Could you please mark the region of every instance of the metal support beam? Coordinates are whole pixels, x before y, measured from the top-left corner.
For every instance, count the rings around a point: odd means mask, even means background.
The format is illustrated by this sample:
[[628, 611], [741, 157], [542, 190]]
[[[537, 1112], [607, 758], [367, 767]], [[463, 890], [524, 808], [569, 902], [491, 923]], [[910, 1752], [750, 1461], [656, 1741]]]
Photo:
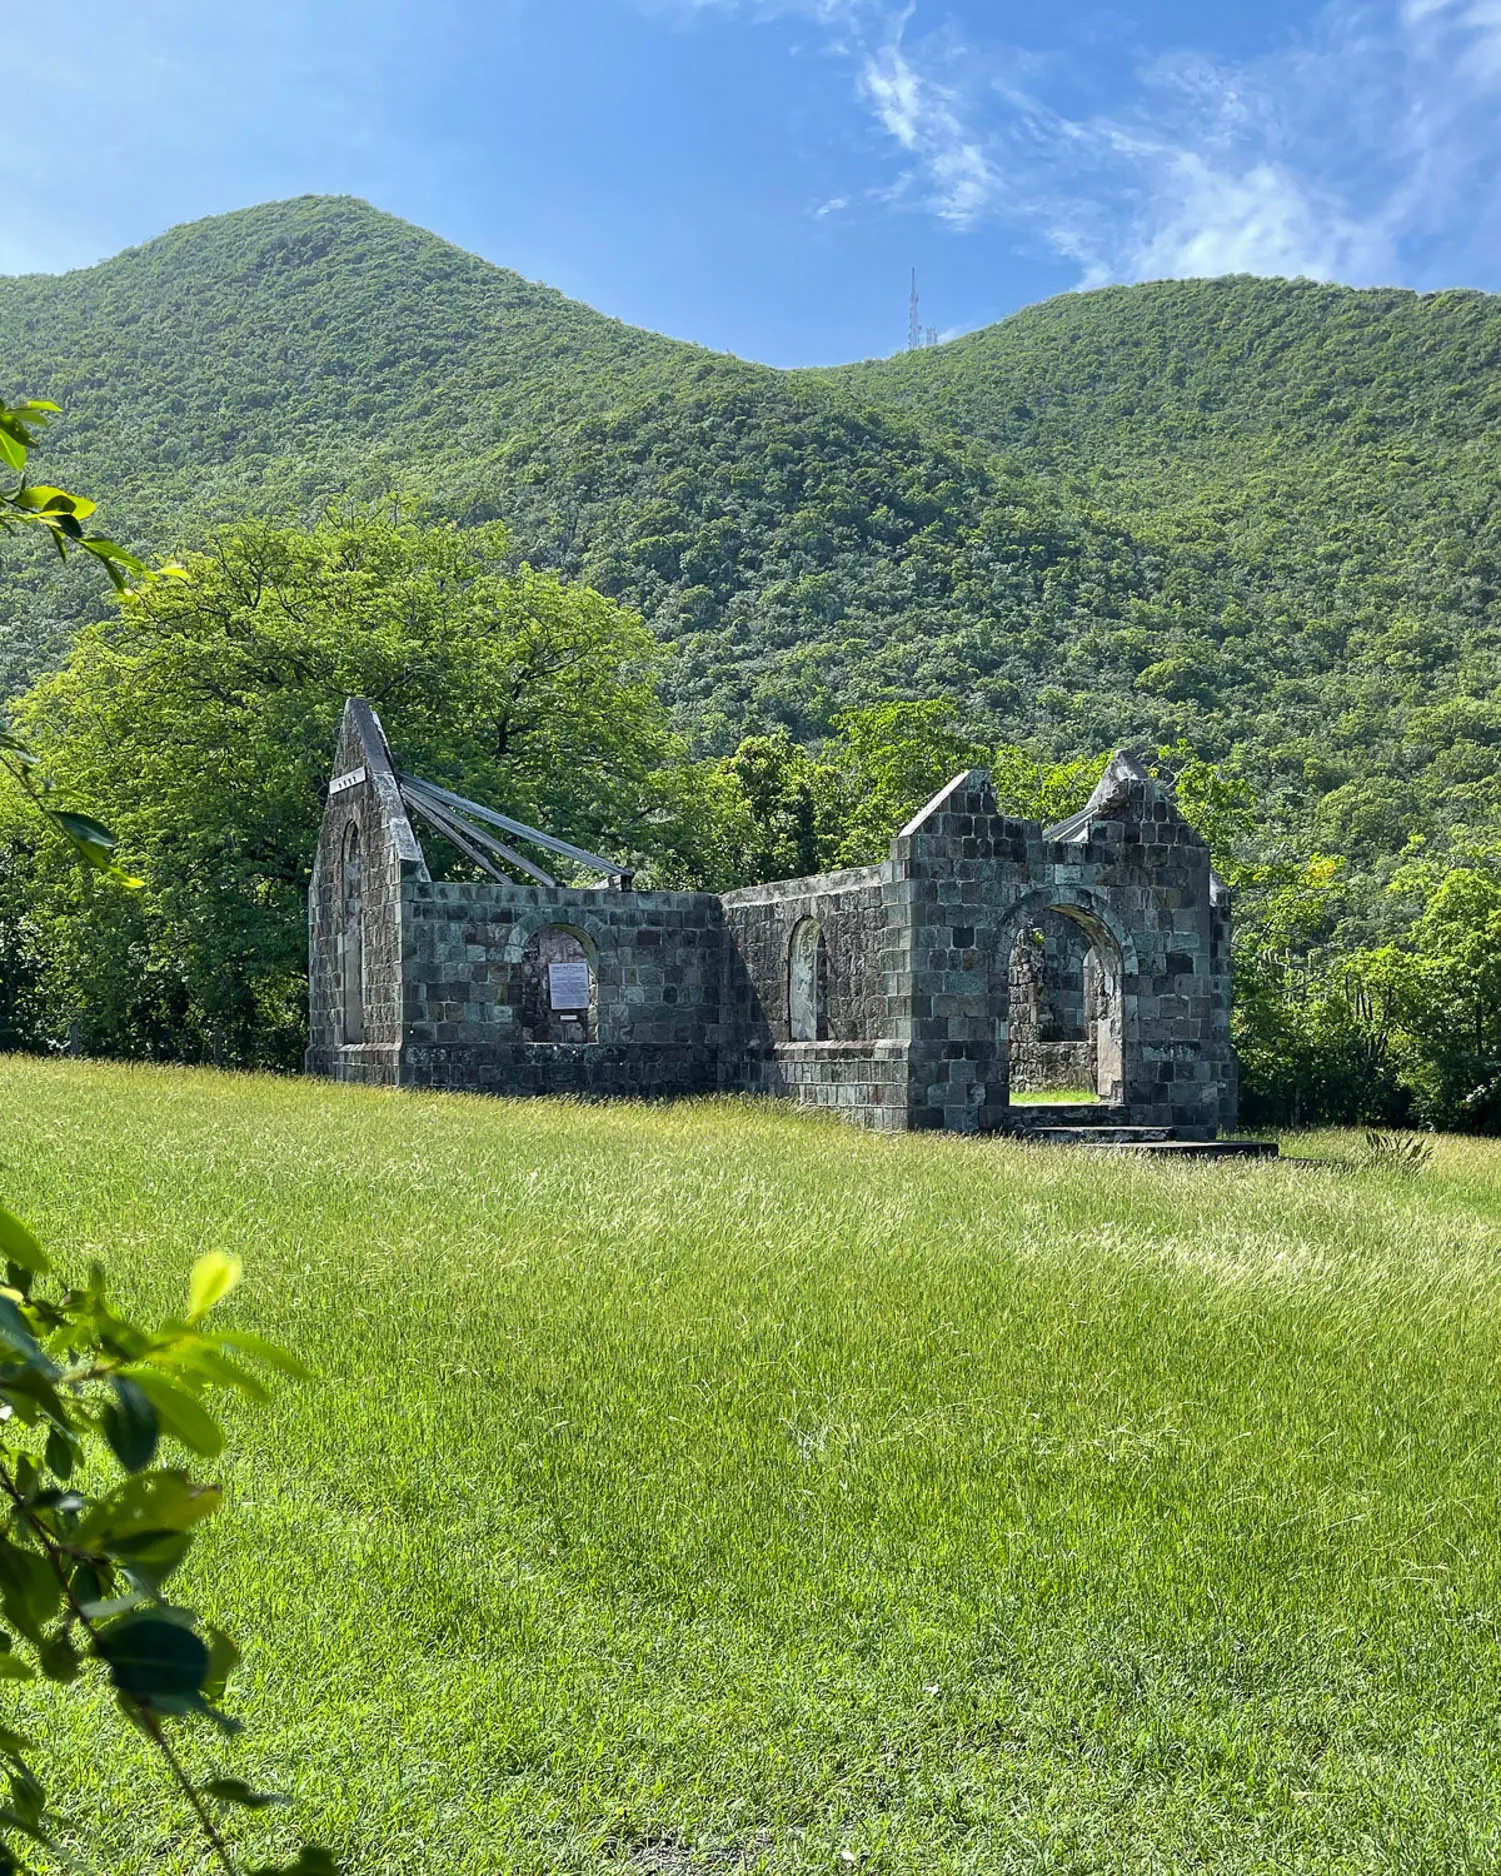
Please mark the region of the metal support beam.
[[465, 817], [481, 820], [562, 856], [573, 860], [610, 879], [629, 879], [632, 870], [618, 862], [580, 848], [538, 829], [416, 777], [401, 774], [398, 779], [404, 791], [409, 789], [451, 812], [456, 810]]
[[498, 883], [510, 883], [479, 850], [482, 845], [508, 864], [544, 886], [555, 887], [558, 883], [554, 877], [507, 845], [479, 829], [474, 828], [409, 787], [402, 786], [402, 797], [407, 806], [463, 852]]

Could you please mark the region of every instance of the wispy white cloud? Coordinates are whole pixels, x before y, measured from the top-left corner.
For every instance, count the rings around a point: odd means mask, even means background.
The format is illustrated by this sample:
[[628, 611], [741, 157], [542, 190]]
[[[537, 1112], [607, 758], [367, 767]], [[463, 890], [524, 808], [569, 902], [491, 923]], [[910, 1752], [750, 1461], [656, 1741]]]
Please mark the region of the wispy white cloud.
[[1501, 284], [1501, 212], [1492, 181], [1501, 159], [1501, 0], [1334, 0], [1300, 36], [1255, 61], [1231, 67], [1189, 47], [1173, 58], [1133, 59], [1119, 41], [1111, 48], [1110, 107], [1086, 112], [1063, 101], [1073, 62], [1046, 45], [1016, 46], [929, 28], [925, 0], [676, 0], [700, 12], [793, 13], [823, 24], [894, 163], [884, 180], [848, 197], [924, 210], [957, 230], [988, 222], [1009, 226], [1077, 265], [1080, 283], [1235, 272], [1436, 285], [1433, 269], [1468, 269], [1472, 283]]
[[1281, 164], [1260, 160], [1243, 169], [1218, 168], [1200, 152], [1182, 148], [1160, 153], [1155, 165], [1150, 206], [1121, 250], [1122, 271], [1135, 278], [1250, 273], [1336, 279], [1369, 279], [1395, 267], [1394, 246], [1379, 225], [1351, 216], [1337, 200], [1329, 198]]
[[919, 73], [902, 51], [899, 29], [861, 59], [859, 81], [861, 92], [885, 131], [916, 161], [925, 183], [925, 204], [944, 220], [963, 227], [985, 212], [996, 199], [1001, 185], [981, 137], [967, 126], [954, 93], [940, 83]]

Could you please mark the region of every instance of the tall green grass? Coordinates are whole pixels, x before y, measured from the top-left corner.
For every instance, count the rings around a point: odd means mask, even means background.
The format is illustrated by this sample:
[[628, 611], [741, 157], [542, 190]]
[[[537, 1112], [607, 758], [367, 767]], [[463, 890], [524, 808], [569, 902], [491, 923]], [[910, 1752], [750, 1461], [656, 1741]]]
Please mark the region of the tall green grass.
[[[248, 1265], [230, 1312], [296, 1348], [322, 1378], [232, 1419], [231, 1506], [195, 1561], [195, 1594], [253, 1640], [234, 1704], [248, 1725], [238, 1746], [194, 1749], [296, 1800], [248, 1835], [262, 1849], [317, 1834], [360, 1872], [803, 1870], [1101, 1872], [1492, 1871], [1501, 1859], [1501, 1147], [1450, 1138], [1421, 1175], [1274, 1164], [1181, 1165], [940, 1138], [882, 1139], [751, 1103], [586, 1107], [384, 1094], [303, 1082], [0, 1060], [0, 1191], [74, 1267], [103, 1252], [136, 1301], [167, 1304], [198, 1251], [226, 1245]], [[103, 1818], [111, 1870], [198, 1869], [184, 1822], [151, 1807], [146, 1763], [126, 1742], [112, 1787], [79, 1789], [75, 1811]], [[107, 1710], [81, 1694], [47, 1743], [80, 1779]], [[1330, 1137], [1298, 1150], [1355, 1160], [1360, 1141]]]

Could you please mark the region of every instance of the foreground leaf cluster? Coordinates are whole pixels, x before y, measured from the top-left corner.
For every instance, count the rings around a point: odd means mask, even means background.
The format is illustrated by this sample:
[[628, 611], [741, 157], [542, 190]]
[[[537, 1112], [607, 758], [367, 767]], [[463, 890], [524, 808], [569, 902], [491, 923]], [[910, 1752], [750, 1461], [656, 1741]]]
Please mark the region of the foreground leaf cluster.
[[[192, 1271], [185, 1312], [148, 1330], [113, 1303], [97, 1263], [81, 1286], [48, 1288], [49, 1262], [21, 1220], [0, 1207], [0, 1252], [5, 1270], [0, 1309], [0, 1682], [67, 1685], [94, 1677], [107, 1682], [124, 1717], [149, 1740], [223, 1870], [235, 1869], [217, 1816], [225, 1806], [261, 1810], [278, 1800], [231, 1776], [190, 1778], [167, 1735], [170, 1722], [197, 1715], [228, 1736], [238, 1729], [220, 1703], [240, 1653], [225, 1631], [173, 1596], [171, 1584], [203, 1523], [220, 1509], [223, 1491], [165, 1458], [169, 1446], [208, 1461], [222, 1453], [225, 1435], [209, 1401], [217, 1389], [264, 1401], [258, 1366], [302, 1376], [298, 1361], [253, 1332], [209, 1326], [208, 1315], [240, 1279], [239, 1261], [219, 1251], [200, 1256]], [[55, 1812], [37, 1767], [36, 1743], [15, 1725], [0, 1721], [0, 1756], [8, 1775], [9, 1801], [0, 1805], [0, 1871], [23, 1869], [28, 1845], [63, 1854], [77, 1822]], [[292, 1868], [302, 1876], [330, 1876], [334, 1865], [323, 1851], [305, 1848]]]

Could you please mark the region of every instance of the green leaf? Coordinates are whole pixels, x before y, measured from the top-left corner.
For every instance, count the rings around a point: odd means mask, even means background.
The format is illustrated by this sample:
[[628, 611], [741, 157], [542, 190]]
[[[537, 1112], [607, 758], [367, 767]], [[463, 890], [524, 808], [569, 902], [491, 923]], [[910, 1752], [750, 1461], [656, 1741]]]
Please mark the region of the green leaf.
[[260, 1810], [276, 1805], [288, 1803], [288, 1799], [281, 1795], [255, 1792], [244, 1780], [236, 1778], [213, 1778], [200, 1787], [202, 1793], [222, 1803], [235, 1805], [252, 1810]]
[[49, 1431], [44, 1451], [45, 1463], [56, 1478], [65, 1482], [71, 1477], [77, 1457], [73, 1442], [59, 1429], [54, 1427]]
[[[38, 1825], [29, 1822], [27, 1818], [10, 1807], [0, 1807], [0, 1827], [20, 1831], [34, 1841], [50, 1850], [57, 1851], [57, 1841]], [[22, 1866], [16, 1863], [7, 1848], [4, 1853], [8, 1861], [9, 1871], [17, 1872], [19, 1876], [25, 1876]], [[5, 1872], [6, 1866], [0, 1863], [0, 1872]]]
[[214, 1458], [222, 1451], [224, 1442], [222, 1431], [212, 1417], [196, 1399], [152, 1370], [136, 1366], [130, 1376], [148, 1397], [156, 1410], [161, 1430], [205, 1457]]
[[46, 809], [47, 813], [86, 858], [97, 867], [107, 868], [113, 864], [113, 851], [117, 843], [111, 831], [90, 817], [73, 811]]
[[27, 446], [19, 440], [10, 426], [0, 423], [0, 459], [10, 468], [18, 472], [24, 472], [27, 456]]
[[162, 1468], [146, 1473], [139, 1473], [122, 1482], [94, 1506], [80, 1524], [76, 1534], [79, 1547], [111, 1550], [117, 1545], [162, 1532], [182, 1533], [191, 1530], [217, 1510], [223, 1498], [219, 1487], [195, 1485], [184, 1470]]
[[222, 1251], [213, 1251], [195, 1261], [190, 1278], [189, 1321], [197, 1323], [241, 1280], [242, 1266], [240, 1259]]
[[189, 1704], [200, 1695], [209, 1667], [209, 1652], [202, 1639], [191, 1630], [163, 1616], [147, 1613], [124, 1616], [101, 1631], [97, 1640], [118, 1690], [149, 1704]]
[[104, 559], [114, 560], [133, 569], [145, 571], [145, 565], [134, 553], [108, 538], [100, 535], [89, 535], [85, 543], [89, 551]]
[[331, 1853], [321, 1846], [309, 1845], [302, 1847], [295, 1863], [288, 1865], [261, 1866], [250, 1872], [250, 1876], [339, 1876], [338, 1868]]
[[61, 489], [47, 485], [31, 484], [16, 493], [12, 499], [17, 508], [41, 514], [52, 514], [81, 520], [95, 512], [96, 504], [87, 498], [76, 497]]
[[138, 1473], [151, 1464], [156, 1452], [160, 1430], [156, 1409], [138, 1382], [122, 1376], [114, 1376], [110, 1381], [116, 1399], [107, 1405], [101, 1417], [105, 1437], [120, 1465], [128, 1472]]
[[24, 1224], [4, 1207], [0, 1207], [0, 1253], [9, 1261], [35, 1274], [45, 1274], [51, 1267], [38, 1242]]
[[42, 1644], [45, 1625], [57, 1614], [62, 1602], [62, 1587], [46, 1559], [35, 1552], [21, 1548], [5, 1539], [0, 1539], [0, 1603], [10, 1623], [38, 1647]]
[[36, 1670], [19, 1656], [12, 1652], [0, 1653], [0, 1680], [27, 1681], [36, 1679]]
[[57, 1371], [51, 1362], [47, 1360], [15, 1302], [8, 1295], [0, 1294], [0, 1345], [11, 1350], [20, 1357], [27, 1367], [50, 1377], [55, 1376]]
[[0, 1400], [9, 1405], [25, 1425], [34, 1425], [39, 1414], [49, 1420], [54, 1428], [67, 1433], [72, 1431], [67, 1410], [54, 1384], [54, 1372], [47, 1366], [22, 1368], [0, 1371]]
[[81, 1672], [81, 1664], [71, 1639], [66, 1633], [48, 1638], [38, 1650], [38, 1661], [42, 1672], [49, 1680], [62, 1684], [77, 1680]]
[[93, 1563], [81, 1562], [76, 1565], [70, 1578], [69, 1587], [72, 1600], [78, 1604], [95, 1603], [101, 1600], [105, 1594], [104, 1583], [99, 1571]]
[[293, 1378], [311, 1381], [313, 1373], [296, 1357], [265, 1338], [250, 1332], [237, 1330], [216, 1332], [215, 1339], [222, 1344], [262, 1362]]
[[182, 1340], [169, 1350], [154, 1353], [151, 1358], [153, 1365], [202, 1385], [215, 1384], [236, 1389], [250, 1398], [263, 1403], [269, 1400], [269, 1392], [256, 1376], [227, 1359], [207, 1337], [194, 1336]]
[[40, 1783], [27, 1767], [21, 1766], [12, 1771], [9, 1779], [12, 1804], [17, 1814], [31, 1827], [40, 1826], [46, 1803], [45, 1793]]
[[210, 1667], [203, 1691], [207, 1700], [216, 1701], [222, 1698], [229, 1679], [241, 1660], [240, 1651], [230, 1637], [217, 1627], [209, 1627]]
[[143, 1533], [134, 1538], [117, 1540], [111, 1547], [111, 1555], [132, 1584], [160, 1596], [165, 1581], [184, 1560], [194, 1540], [190, 1532], [157, 1531]]

